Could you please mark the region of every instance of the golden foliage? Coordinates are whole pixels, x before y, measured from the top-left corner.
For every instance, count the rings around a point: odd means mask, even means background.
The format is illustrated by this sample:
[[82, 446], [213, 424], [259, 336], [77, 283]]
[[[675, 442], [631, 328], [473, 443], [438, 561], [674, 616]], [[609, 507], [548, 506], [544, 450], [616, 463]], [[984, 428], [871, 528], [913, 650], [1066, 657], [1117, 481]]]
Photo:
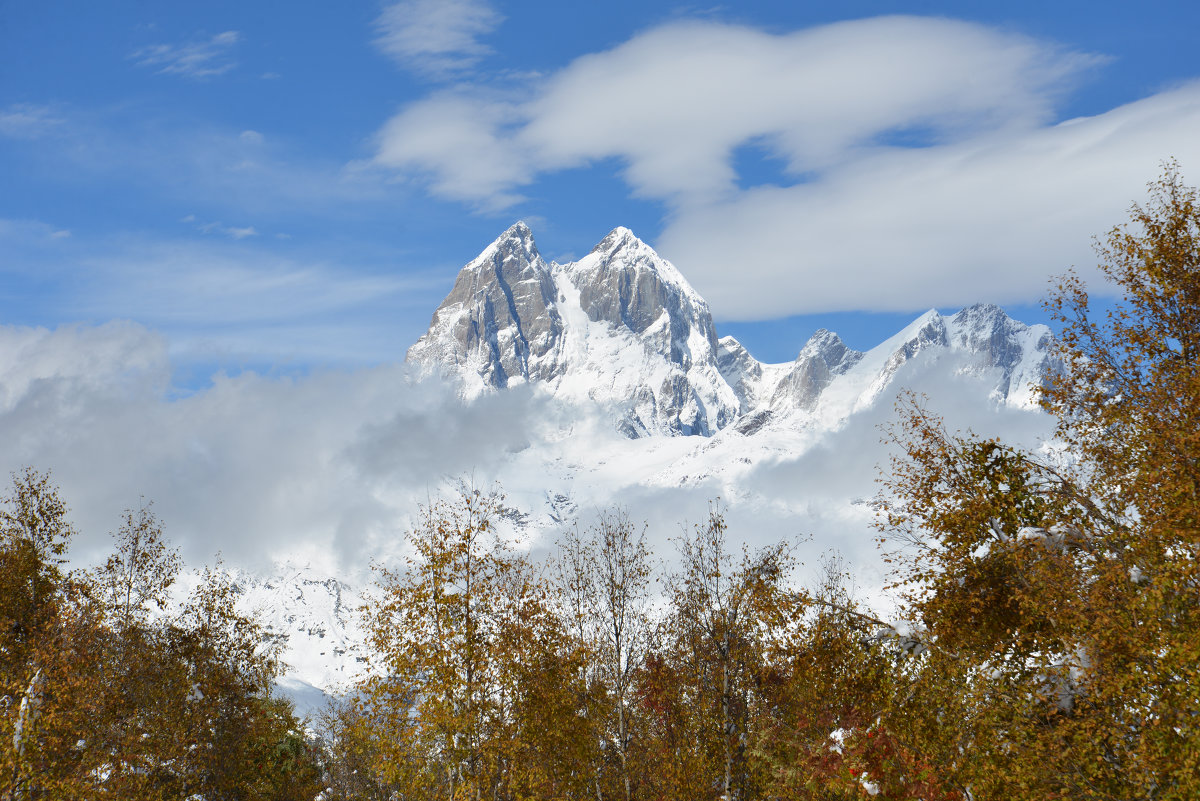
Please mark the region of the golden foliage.
[[117, 552], [92, 573], [71, 573], [63, 568], [71, 529], [66, 507], [47, 476], [30, 469], [14, 477], [14, 488], [0, 509], [0, 784], [0, 797], [15, 799], [312, 799], [320, 788], [317, 755], [300, 733], [289, 704], [268, 695], [276, 665], [259, 626], [234, 610], [235, 591], [222, 572], [210, 570], [178, 615], [161, 608], [180, 564], [149, 508], [127, 513], [117, 536]]
[[923, 625], [926, 650], [907, 696], [924, 702], [899, 705], [882, 717], [886, 725], [909, 732], [910, 742], [972, 798], [1193, 798], [1200, 794], [1200, 728], [1200, 527], [1200, 213], [1195, 190], [1184, 186], [1173, 163], [1152, 186], [1148, 206], [1134, 206], [1131, 226], [1116, 227], [1098, 247], [1103, 274], [1123, 292], [1121, 301], [1096, 321], [1089, 293], [1075, 274], [1064, 277], [1047, 305], [1066, 326], [1060, 344], [1062, 370], [1048, 377], [1042, 405], [1057, 418], [1060, 448], [1031, 454], [997, 441], [949, 434], [915, 397], [907, 399], [894, 439], [904, 450], [891, 475], [884, 528], [912, 546], [900, 564], [909, 612]]

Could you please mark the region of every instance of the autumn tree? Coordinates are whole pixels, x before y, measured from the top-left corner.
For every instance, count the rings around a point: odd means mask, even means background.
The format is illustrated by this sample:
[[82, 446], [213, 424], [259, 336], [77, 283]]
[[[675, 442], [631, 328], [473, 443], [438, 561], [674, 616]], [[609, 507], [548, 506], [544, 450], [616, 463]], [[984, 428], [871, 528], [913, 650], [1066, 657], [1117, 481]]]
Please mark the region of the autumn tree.
[[370, 718], [378, 718], [384, 726], [393, 751], [379, 767], [388, 781], [400, 781], [427, 798], [490, 797], [496, 770], [496, 741], [491, 737], [500, 711], [495, 691], [497, 683], [498, 596], [505, 572], [513, 568], [513, 559], [498, 546], [492, 522], [500, 505], [497, 497], [471, 491], [463, 496], [461, 505], [437, 504], [424, 510], [421, 525], [408, 537], [414, 553], [405, 572], [381, 570], [379, 600], [366, 608], [370, 644], [379, 655], [383, 672], [373, 675], [363, 687]]
[[456, 503], [440, 502], [423, 510], [420, 524], [407, 538], [414, 552], [404, 571], [381, 570], [378, 593], [365, 607], [370, 646], [378, 655], [378, 669], [360, 686], [359, 736], [374, 744], [378, 782], [402, 784], [415, 798], [512, 798], [533, 795], [561, 798], [577, 771], [561, 767], [577, 750], [553, 741], [556, 723], [560, 732], [570, 732], [576, 692], [570, 685], [575, 675], [563, 650], [568, 642], [548, 604], [547, 586], [526, 559], [512, 552], [498, 535], [495, 524], [504, 510], [500, 495], [466, 489]]
[[1123, 294], [1112, 309], [1097, 315], [1082, 279], [1071, 273], [1059, 284], [1047, 305], [1063, 324], [1060, 370], [1047, 377], [1042, 404], [1057, 419], [1057, 447], [1035, 454], [996, 440], [951, 433], [916, 399], [909, 399], [895, 435], [903, 453], [890, 480], [885, 529], [910, 545], [902, 577], [908, 613], [923, 629], [921, 667], [911, 685], [883, 719], [925, 755], [964, 797], [1192, 798], [1200, 791], [1200, 594], [1200, 214], [1195, 190], [1182, 184], [1176, 165], [1169, 163], [1144, 206], [1133, 206], [1131, 224], [1114, 228], [1098, 247], [1101, 271]]
[[162, 681], [171, 697], [155, 727], [172, 735], [176, 743], [166, 770], [183, 795], [217, 799], [233, 799], [247, 796], [274, 798], [295, 779], [293, 768], [307, 770], [306, 766], [293, 765], [286, 752], [290, 750], [302, 761], [310, 757], [303, 750], [296, 719], [287, 701], [271, 698], [271, 682], [279, 673], [279, 644], [268, 638], [260, 622], [237, 611], [238, 590], [230, 574], [220, 565], [203, 569], [199, 582], [182, 604], [179, 612], [167, 621], [159, 638], [161, 658], [170, 674]]
[[223, 571], [210, 569], [178, 614], [164, 608], [179, 563], [149, 508], [127, 513], [112, 556], [94, 572], [73, 572], [66, 569], [67, 546], [74, 531], [67, 519], [67, 508], [47, 476], [30, 469], [14, 477], [13, 489], [0, 508], [0, 745], [0, 780], [3, 797], [29, 799], [171, 799], [312, 798], [319, 790], [316, 755], [302, 733], [288, 703], [269, 694], [278, 663], [261, 627], [234, 609], [236, 591]]
[[1169, 162], [1158, 180], [1151, 184], [1148, 204], [1132, 208], [1130, 224], [1113, 228], [1098, 248], [1103, 276], [1122, 290], [1122, 301], [1096, 320], [1085, 284], [1074, 274], [1065, 278], [1048, 305], [1066, 325], [1061, 343], [1065, 369], [1051, 379], [1043, 404], [1058, 420], [1058, 434], [1081, 462], [1071, 481], [1090, 501], [1075, 535], [1095, 565], [1087, 573], [1083, 677], [1089, 704], [1096, 709], [1098, 733], [1082, 732], [1083, 743], [1099, 741], [1097, 766], [1084, 774], [1091, 786], [1113, 786], [1162, 798], [1195, 797], [1200, 791], [1200, 673], [1200, 620], [1200, 205], [1196, 189], [1183, 184], [1177, 163]]
[[623, 511], [602, 512], [590, 529], [566, 531], [560, 542], [558, 586], [567, 629], [572, 633], [586, 659], [580, 666], [580, 681], [587, 690], [579, 711], [592, 729], [588, 748], [591, 782], [597, 799], [611, 796], [632, 799], [639, 779], [631, 762], [640, 723], [636, 718], [635, 692], [637, 679], [652, 645], [656, 623], [651, 609], [653, 569], [645, 528], [636, 526]]
[[91, 771], [98, 765], [98, 755], [85, 747], [91, 737], [95, 706], [102, 693], [94, 658], [101, 633], [98, 617], [87, 601], [86, 586], [66, 569], [66, 552], [75, 532], [67, 517], [67, 508], [47, 475], [29, 468], [13, 476], [13, 486], [0, 507], [0, 789], [9, 798], [89, 797]]
[[[789, 596], [791, 603], [770, 621], [775, 634], [769, 641], [764, 653], [760, 694], [771, 713], [760, 722], [760, 730], [752, 741], [753, 755], [764, 773], [762, 797], [849, 799], [883, 791], [884, 797], [947, 798], [933, 772], [911, 764], [915, 757], [895, 733], [882, 726], [881, 716], [901, 687], [907, 686], [921, 650], [916, 640], [894, 637], [892, 628], [857, 600], [850, 588], [851, 576], [837, 556], [829, 554], [822, 558], [816, 580]], [[918, 776], [905, 793], [896, 793], [888, 780]]]
[[593, 755], [597, 741], [593, 720], [587, 716], [589, 689], [584, 679], [589, 658], [588, 649], [575, 639], [563, 617], [553, 586], [532, 563], [523, 559], [518, 569], [510, 572], [504, 597], [508, 607], [501, 626], [499, 657], [502, 667], [500, 673], [508, 706], [507, 780], [502, 798], [588, 798], [595, 788]]
[[320, 746], [324, 797], [328, 801], [387, 801], [398, 796], [403, 788], [402, 784], [385, 781], [381, 768], [383, 751], [394, 752], [384, 740], [388, 731], [374, 721], [366, 719], [366, 705], [358, 697], [333, 698], [314, 721]]
[[795, 611], [787, 584], [791, 566], [790, 549], [785, 541], [752, 553], [744, 545], [739, 558], [732, 553], [727, 540], [727, 525], [720, 505], [713, 503], [706, 521], [678, 539], [680, 570], [670, 578], [670, 603], [663, 653], [688, 704], [687, 715], [695, 745], [688, 785], [675, 791], [697, 798], [745, 799], [759, 796], [762, 780], [750, 748], [770, 712], [763, 705], [761, 690], [771, 639], [782, 635]]
[[122, 525], [114, 535], [114, 550], [105, 563], [88, 575], [94, 601], [104, 617], [104, 635], [95, 653], [104, 686], [102, 713], [96, 717], [96, 739], [89, 747], [105, 755], [105, 789], [115, 795], [146, 798], [169, 797], [171, 781], [163, 782], [164, 763], [168, 762], [176, 733], [168, 723], [167, 711], [176, 709], [180, 672], [169, 656], [163, 635], [170, 590], [182, 563], [177, 553], [167, 546], [164, 533], [148, 504], [136, 511], [126, 510]]
[[168, 547], [163, 530], [149, 504], [145, 504], [136, 511], [128, 510], [124, 512], [122, 524], [114, 536], [116, 548], [103, 565], [93, 572], [92, 582], [98, 591], [99, 600], [104, 604], [107, 619], [119, 630], [126, 630], [147, 622], [152, 613], [165, 611], [170, 601], [169, 592], [176, 579], [182, 563], [177, 550]]

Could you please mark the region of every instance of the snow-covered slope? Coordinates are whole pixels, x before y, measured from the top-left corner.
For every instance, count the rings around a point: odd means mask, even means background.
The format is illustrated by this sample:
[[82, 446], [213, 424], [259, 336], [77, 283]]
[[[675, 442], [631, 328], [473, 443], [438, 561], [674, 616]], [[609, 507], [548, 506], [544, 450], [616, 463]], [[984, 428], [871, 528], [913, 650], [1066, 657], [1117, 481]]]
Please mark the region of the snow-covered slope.
[[261, 575], [235, 569], [229, 572], [237, 595], [237, 609], [262, 623], [270, 636], [282, 645], [285, 673], [278, 687], [295, 702], [298, 711], [304, 714], [319, 712], [323, 706], [326, 693], [336, 693], [349, 687], [366, 666], [366, 650], [358, 614], [361, 601], [358, 591], [346, 583], [308, 565], [281, 564], [271, 575]]

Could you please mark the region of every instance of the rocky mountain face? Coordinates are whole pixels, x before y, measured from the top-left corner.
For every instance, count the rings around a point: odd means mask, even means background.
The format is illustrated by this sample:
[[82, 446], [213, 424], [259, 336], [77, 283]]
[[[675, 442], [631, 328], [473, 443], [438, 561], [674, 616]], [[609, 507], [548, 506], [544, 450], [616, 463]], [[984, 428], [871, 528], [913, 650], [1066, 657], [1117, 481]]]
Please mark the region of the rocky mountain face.
[[514, 225], [460, 271], [453, 289], [436, 311], [428, 333], [409, 350], [408, 358], [432, 366], [460, 368], [463, 375], [477, 374], [486, 386], [505, 389], [512, 381], [549, 380], [555, 377], [564, 326], [554, 299], [559, 295], [551, 270], [537, 250], [530, 229], [522, 222]]
[[267, 576], [236, 569], [229, 570], [238, 610], [263, 624], [266, 634], [282, 646], [285, 675], [278, 680], [279, 689], [292, 699], [300, 714], [315, 715], [321, 711], [330, 694], [346, 691], [366, 667], [367, 650], [358, 612], [362, 599], [357, 589], [308, 565], [283, 564]]
[[718, 368], [718, 345], [710, 309], [675, 268], [625, 228], [615, 229], [582, 260], [563, 265], [546, 263], [537, 250], [528, 226], [517, 222], [461, 271], [451, 292], [435, 312], [429, 331], [409, 350], [408, 358], [429, 372], [448, 369], [463, 379], [467, 395], [535, 381], [565, 400], [598, 402], [616, 407], [619, 427], [632, 437], [659, 434], [709, 435], [729, 424], [739, 413], [739, 401]]
[[835, 377], [845, 373], [862, 359], [863, 353], [851, 349], [834, 333], [821, 329], [815, 333], [803, 347], [794, 363], [778, 382], [772, 392], [769, 405], [772, 410], [794, 408], [808, 410], [815, 406], [822, 393]]
[[453, 290], [435, 312], [428, 332], [410, 349], [407, 357], [428, 372], [447, 371], [461, 378], [467, 395], [532, 381], [563, 400], [596, 402], [613, 407], [618, 427], [632, 438], [653, 435], [711, 435], [729, 426], [746, 434], [773, 417], [837, 419], [871, 402], [892, 382], [901, 367], [919, 355], [953, 354], [963, 369], [992, 379], [991, 395], [999, 402], [1020, 406], [1033, 404], [1034, 389], [1049, 364], [1051, 337], [1047, 328], [1015, 322], [996, 306], [982, 303], [947, 317], [931, 310], [894, 337], [868, 352], [853, 351], [834, 332], [816, 331], [791, 364], [761, 364], [732, 336], [718, 340], [710, 309], [675, 267], [625, 228], [614, 229], [584, 258], [567, 264], [547, 263], [539, 253], [529, 227], [517, 222], [460, 271]]

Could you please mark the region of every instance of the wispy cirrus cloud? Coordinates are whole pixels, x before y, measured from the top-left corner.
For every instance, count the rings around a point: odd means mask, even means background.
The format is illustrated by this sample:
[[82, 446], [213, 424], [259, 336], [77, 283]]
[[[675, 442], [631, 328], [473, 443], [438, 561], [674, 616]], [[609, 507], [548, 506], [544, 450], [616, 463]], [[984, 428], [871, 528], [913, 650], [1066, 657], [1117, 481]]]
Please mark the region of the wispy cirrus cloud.
[[189, 214], [180, 221], [195, 225], [196, 230], [206, 234], [217, 233], [239, 240], [258, 235], [258, 231], [252, 226], [228, 226], [219, 221], [214, 221], [201, 223], [194, 215]]
[[444, 292], [443, 280], [436, 272], [417, 270], [401, 274], [371, 259], [325, 258], [257, 237], [238, 237], [225, 231], [222, 237], [124, 235], [101, 237], [69, 233], [43, 221], [0, 219], [0, 251], [11, 257], [0, 261], [0, 320], [35, 324], [50, 320], [134, 320], [154, 326], [171, 340], [172, 351], [182, 368], [219, 361], [225, 364], [355, 365], [396, 360], [424, 329], [423, 318]]
[[320, 210], [325, 215], [343, 215], [368, 203], [396, 196], [404, 189], [370, 164], [310, 155], [297, 146], [297, 141], [252, 130], [194, 123], [166, 125], [157, 120], [128, 123], [117, 114], [62, 104], [51, 107], [12, 106], [0, 110], [0, 135], [23, 136], [39, 153], [48, 175], [56, 179], [127, 180], [136, 177], [163, 197], [216, 207], [226, 219], [272, 216], [285, 212]]
[[224, 74], [237, 66], [230, 51], [241, 39], [241, 33], [231, 30], [219, 33], [207, 39], [173, 44], [158, 44], [142, 47], [129, 55], [140, 66], [155, 68], [158, 73], [172, 74], [194, 79], [204, 79]]
[[0, 135], [20, 139], [39, 139], [62, 125], [63, 119], [48, 106], [25, 103], [17, 103], [0, 110]]
[[460, 73], [472, 67], [493, 51], [478, 39], [492, 31], [505, 19], [487, 0], [402, 0], [386, 7], [374, 23], [378, 34], [374, 44], [403, 67], [434, 77], [446, 77]]

